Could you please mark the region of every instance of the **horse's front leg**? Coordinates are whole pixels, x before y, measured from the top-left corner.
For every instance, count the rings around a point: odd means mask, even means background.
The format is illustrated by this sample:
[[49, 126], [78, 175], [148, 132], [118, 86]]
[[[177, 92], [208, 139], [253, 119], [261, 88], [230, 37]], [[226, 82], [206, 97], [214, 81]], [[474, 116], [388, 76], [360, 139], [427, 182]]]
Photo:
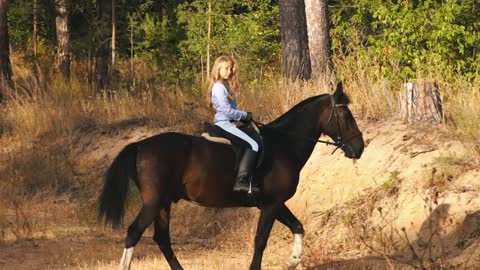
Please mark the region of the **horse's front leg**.
[[261, 264], [264, 250], [266, 246], [272, 227], [281, 205], [275, 204], [274, 205], [270, 205], [262, 207], [261, 210], [260, 217], [258, 223], [257, 230], [255, 238], [255, 246], [254, 255], [250, 266], [250, 270], [261, 270]]
[[294, 238], [294, 242], [293, 249], [292, 253], [287, 264], [288, 269], [291, 270], [295, 269], [302, 259], [303, 242], [304, 232], [303, 226], [300, 222], [287, 207], [283, 204], [278, 213], [277, 220], [279, 221], [290, 229], [292, 233]]

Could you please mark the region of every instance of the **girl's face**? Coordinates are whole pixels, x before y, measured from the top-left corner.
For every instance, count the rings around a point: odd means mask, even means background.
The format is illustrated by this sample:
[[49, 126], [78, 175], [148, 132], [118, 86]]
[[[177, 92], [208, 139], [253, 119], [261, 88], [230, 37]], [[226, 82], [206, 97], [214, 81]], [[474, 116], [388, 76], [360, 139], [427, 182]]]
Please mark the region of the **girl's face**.
[[226, 61], [228, 62], [222, 62], [224, 63], [220, 64], [219, 71], [219, 76], [221, 81], [229, 80], [233, 75], [233, 63], [230, 61]]

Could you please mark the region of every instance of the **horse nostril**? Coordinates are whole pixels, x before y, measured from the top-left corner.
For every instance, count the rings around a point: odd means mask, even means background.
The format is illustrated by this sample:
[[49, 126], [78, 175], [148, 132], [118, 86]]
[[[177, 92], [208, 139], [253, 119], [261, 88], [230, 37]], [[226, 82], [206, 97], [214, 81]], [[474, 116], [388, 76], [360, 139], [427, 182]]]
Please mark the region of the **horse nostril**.
[[345, 156], [349, 158], [356, 158], [356, 153], [352, 147], [350, 145], [346, 144], [342, 146], [342, 148], [344, 151]]

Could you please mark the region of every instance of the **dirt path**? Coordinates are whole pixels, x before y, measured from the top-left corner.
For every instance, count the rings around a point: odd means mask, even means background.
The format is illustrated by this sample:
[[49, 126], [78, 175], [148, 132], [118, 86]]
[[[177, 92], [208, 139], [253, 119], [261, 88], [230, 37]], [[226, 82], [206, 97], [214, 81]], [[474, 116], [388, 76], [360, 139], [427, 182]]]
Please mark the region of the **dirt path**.
[[[81, 235], [51, 239], [5, 241], [0, 243], [0, 269], [11, 270], [61, 269], [63, 270], [70, 269], [87, 270], [85, 269], [108, 270], [117, 269], [117, 264], [122, 252], [123, 240], [117, 237], [99, 234], [95, 235]], [[227, 269], [232, 270], [239, 270], [248, 269], [251, 258], [251, 252], [217, 249], [207, 240], [194, 239], [190, 242], [179, 242], [173, 243], [177, 256], [185, 269], [202, 270], [206, 269], [221, 270]], [[169, 270], [168, 265], [151, 237], [146, 235], [135, 249], [132, 268], [138, 270], [146, 269]], [[375, 270], [385, 269], [389, 266], [384, 259], [379, 257], [368, 257], [352, 260], [330, 262], [323, 264], [315, 264], [308, 266], [302, 264], [296, 269], [313, 270], [345, 269], [344, 270], [364, 268]], [[277, 270], [284, 269], [288, 247], [284, 246], [279, 251], [278, 246], [273, 248], [267, 248], [264, 258], [263, 269], [270, 270]]]
[[[120, 237], [101, 234], [83, 234], [85, 235], [65, 236], [53, 239], [45, 239], [6, 241], [0, 242], [0, 269], [10, 270], [61, 269], [96, 269], [100, 270], [117, 269], [117, 265], [122, 252], [123, 241]], [[185, 269], [247, 269], [251, 258], [250, 252], [217, 249], [210, 240], [194, 239], [189, 242], [174, 242], [173, 246], [181, 263]], [[135, 249], [133, 264], [135, 269], [169, 269], [167, 263], [150, 234], [144, 237]], [[264, 269], [282, 269], [285, 259], [280, 260], [278, 252], [269, 250], [264, 263]]]

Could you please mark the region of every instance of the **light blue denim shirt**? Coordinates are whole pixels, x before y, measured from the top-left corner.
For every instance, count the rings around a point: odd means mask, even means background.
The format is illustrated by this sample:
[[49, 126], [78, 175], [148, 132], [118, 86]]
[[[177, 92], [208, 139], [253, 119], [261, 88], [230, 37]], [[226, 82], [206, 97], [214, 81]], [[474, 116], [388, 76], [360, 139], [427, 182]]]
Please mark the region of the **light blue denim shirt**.
[[247, 117], [247, 112], [241, 111], [237, 109], [237, 104], [235, 101], [228, 99], [228, 93], [227, 89], [223, 83], [219, 82], [215, 82], [212, 88], [212, 103], [213, 107], [216, 111], [214, 119], [214, 123], [221, 121], [229, 121], [231, 120], [238, 121]]

